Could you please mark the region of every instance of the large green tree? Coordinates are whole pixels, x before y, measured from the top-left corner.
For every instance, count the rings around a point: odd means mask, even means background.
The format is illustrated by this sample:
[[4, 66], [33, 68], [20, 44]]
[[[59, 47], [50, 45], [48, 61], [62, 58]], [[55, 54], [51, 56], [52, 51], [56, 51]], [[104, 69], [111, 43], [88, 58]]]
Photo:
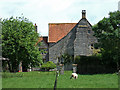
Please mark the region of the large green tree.
[[104, 61], [105, 62], [108, 64], [112, 63], [110, 62], [115, 62], [118, 70], [119, 68], [120, 70], [120, 11], [114, 11], [116, 12], [111, 12], [109, 13], [109, 17], [105, 18], [105, 17], [95, 25], [94, 24], [93, 29], [95, 33], [95, 35], [98, 39], [98, 43], [101, 48], [101, 50]]
[[22, 62], [23, 65], [26, 69], [30, 65], [34, 66], [39, 64], [43, 62], [42, 61], [39, 50], [38, 49], [36, 45], [35, 47], [35, 43], [37, 42], [38, 37], [38, 33], [35, 32], [35, 28], [32, 22], [31, 22], [26, 18], [22, 16], [23, 17], [19, 17], [13, 18], [15, 17], [9, 17], [11, 18], [2, 20], [2, 56], [6, 58], [7, 58], [11, 59], [9, 61], [9, 67], [10, 71], [16, 71], [18, 68], [19, 63]]

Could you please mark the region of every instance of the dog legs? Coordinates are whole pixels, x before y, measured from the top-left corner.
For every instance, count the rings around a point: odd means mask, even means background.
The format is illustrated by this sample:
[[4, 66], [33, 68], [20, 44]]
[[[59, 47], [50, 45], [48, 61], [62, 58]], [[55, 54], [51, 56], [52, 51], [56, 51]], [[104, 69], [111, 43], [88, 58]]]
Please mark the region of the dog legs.
[[72, 79], [73, 75], [69, 78]]

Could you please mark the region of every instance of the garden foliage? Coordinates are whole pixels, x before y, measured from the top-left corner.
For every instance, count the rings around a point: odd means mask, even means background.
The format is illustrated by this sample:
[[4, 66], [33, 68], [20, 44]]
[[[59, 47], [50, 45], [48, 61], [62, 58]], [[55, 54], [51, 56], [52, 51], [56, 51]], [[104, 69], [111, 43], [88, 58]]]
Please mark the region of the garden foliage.
[[48, 63], [43, 63], [41, 67], [42, 68], [46, 70], [48, 70], [56, 68], [56, 65], [51, 61], [46, 62]]
[[104, 61], [104, 63], [108, 64], [112, 63], [116, 63], [117, 70], [119, 70], [120, 68], [120, 11], [114, 11], [116, 12], [111, 12], [110, 11], [109, 16], [110, 17], [106, 18], [105, 17], [95, 25], [93, 27], [94, 33], [95, 31], [95, 35], [98, 39], [98, 43], [100, 47], [102, 53], [102, 57]]
[[33, 66], [38, 65], [43, 62], [42, 61], [40, 54], [40, 53], [37, 47], [35, 47], [36, 41], [37, 43], [38, 37], [39, 37], [37, 32], [35, 32], [35, 28], [32, 22], [31, 22], [26, 18], [22, 16], [23, 17], [19, 17], [13, 18], [15, 17], [11, 17], [8, 19], [4, 19], [0, 22], [2, 22], [2, 55], [4, 58], [8, 58], [10, 59], [9, 62], [9, 70], [12, 71], [16, 72], [18, 70], [18, 66], [21, 61], [23, 66], [23, 67], [27, 69], [29, 65]]

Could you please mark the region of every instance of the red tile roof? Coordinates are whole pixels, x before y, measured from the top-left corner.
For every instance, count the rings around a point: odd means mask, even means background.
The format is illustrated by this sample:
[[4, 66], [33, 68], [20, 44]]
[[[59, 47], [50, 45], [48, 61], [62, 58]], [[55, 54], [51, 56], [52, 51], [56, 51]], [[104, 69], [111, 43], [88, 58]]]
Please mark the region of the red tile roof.
[[47, 43], [45, 44], [48, 44], [48, 37], [46, 36], [43, 36], [39, 37], [39, 38], [36, 44], [36, 45], [43, 40], [43, 41]]
[[61, 39], [68, 34], [77, 23], [49, 23], [49, 35], [48, 42], [51, 43], [59, 41]]

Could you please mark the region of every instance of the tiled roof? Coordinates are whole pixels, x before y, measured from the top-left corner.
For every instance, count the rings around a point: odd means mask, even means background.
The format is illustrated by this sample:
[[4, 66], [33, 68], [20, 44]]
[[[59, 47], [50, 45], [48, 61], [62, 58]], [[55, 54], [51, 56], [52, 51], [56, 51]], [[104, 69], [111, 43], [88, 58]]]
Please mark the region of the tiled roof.
[[48, 41], [49, 43], [53, 43], [58, 41], [68, 34], [77, 23], [49, 23], [49, 36]]
[[47, 46], [48, 44], [48, 37], [46, 36], [43, 36], [39, 37], [39, 38], [36, 44], [36, 45], [43, 40], [45, 43], [46, 41]]

